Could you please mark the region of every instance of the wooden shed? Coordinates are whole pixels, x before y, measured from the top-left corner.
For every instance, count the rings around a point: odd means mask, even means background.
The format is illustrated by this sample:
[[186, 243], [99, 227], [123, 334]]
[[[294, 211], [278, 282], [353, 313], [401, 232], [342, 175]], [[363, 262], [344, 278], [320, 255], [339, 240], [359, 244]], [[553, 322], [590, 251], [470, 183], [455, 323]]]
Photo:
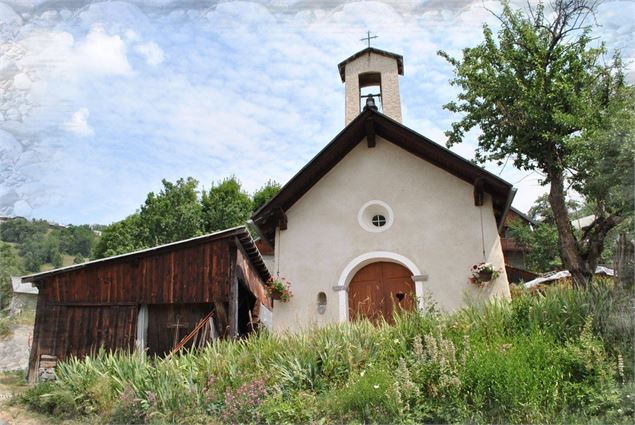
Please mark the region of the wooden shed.
[[29, 379], [33, 381], [57, 362], [71, 356], [82, 357], [101, 347], [110, 351], [118, 349], [127, 350], [142, 349], [151, 354], [163, 355], [182, 345], [189, 346], [200, 345], [214, 338], [236, 337], [248, 333], [271, 316], [272, 302], [268, 297], [263, 285], [270, 275], [247, 229], [242, 226], [207, 235], [122, 255], [93, 261], [23, 277], [22, 282], [32, 282], [39, 290], [32, 347], [29, 364]]

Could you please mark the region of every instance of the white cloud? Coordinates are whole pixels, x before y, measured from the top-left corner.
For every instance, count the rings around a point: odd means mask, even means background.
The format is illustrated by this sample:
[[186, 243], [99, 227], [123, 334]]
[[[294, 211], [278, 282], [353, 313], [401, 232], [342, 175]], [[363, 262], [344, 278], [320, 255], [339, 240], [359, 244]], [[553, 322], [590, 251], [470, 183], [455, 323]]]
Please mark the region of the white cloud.
[[79, 43], [75, 51], [76, 55], [73, 59], [76, 63], [77, 67], [81, 68], [85, 71], [102, 74], [121, 75], [131, 74], [132, 70], [126, 55], [126, 45], [119, 35], [109, 36], [101, 25], [94, 25], [84, 41]]
[[89, 125], [87, 120], [90, 114], [89, 110], [86, 108], [81, 108], [73, 113], [72, 117], [67, 121], [63, 124], [63, 128], [67, 131], [76, 135], [80, 137], [89, 137], [94, 135], [94, 129]]
[[135, 50], [143, 56], [148, 64], [154, 66], [161, 64], [164, 60], [165, 56], [163, 50], [154, 42], [148, 42], [135, 46]]
[[[344, 95], [336, 64], [366, 45], [358, 40], [369, 30], [380, 36], [372, 45], [404, 55], [405, 74], [400, 80], [404, 124], [442, 144], [445, 140], [443, 133], [458, 116], [441, 109], [443, 104], [456, 97], [457, 89], [448, 85], [452, 68], [434, 53], [440, 48], [458, 56], [460, 49], [482, 41], [482, 21], [496, 19], [482, 7], [499, 8], [492, 0], [430, 0], [425, 2], [351, 1], [312, 2], [276, 0], [275, 5], [264, 0], [205, 3], [182, 0], [136, 0], [69, 3], [39, 2], [42, 6], [15, 6], [21, 0], [8, 0], [19, 16], [0, 10], [0, 21], [7, 15], [15, 24], [16, 44], [26, 52], [15, 59], [0, 53], [0, 84], [10, 76], [15, 99], [6, 103], [7, 115], [24, 117], [13, 123], [16, 142], [0, 148], [0, 171], [6, 168], [3, 153], [15, 149], [24, 159], [20, 146], [26, 139], [39, 149], [37, 158], [46, 158], [47, 167], [25, 167], [25, 159], [13, 168], [38, 179], [27, 186], [39, 188], [37, 193], [26, 192], [27, 185], [12, 177], [11, 183], [0, 184], [0, 206], [28, 198], [33, 201], [35, 215], [65, 222], [107, 222], [127, 216], [163, 178], [172, 179], [192, 175], [208, 188], [210, 182], [234, 173], [251, 192], [271, 177], [284, 183], [343, 128]], [[601, 20], [623, 46], [632, 46], [631, 24], [608, 4]], [[543, 189], [532, 176], [518, 182], [519, 192], [515, 204], [525, 209]], [[468, 158], [473, 157], [477, 136], [471, 133], [468, 140], [452, 149]], [[502, 177], [515, 184], [526, 174], [508, 165]], [[20, 96], [29, 94], [34, 109], [20, 113], [26, 103]], [[85, 138], [79, 144], [69, 133]], [[515, 0], [516, 6], [524, 7], [525, 1]], [[0, 127], [8, 127], [6, 118]]]

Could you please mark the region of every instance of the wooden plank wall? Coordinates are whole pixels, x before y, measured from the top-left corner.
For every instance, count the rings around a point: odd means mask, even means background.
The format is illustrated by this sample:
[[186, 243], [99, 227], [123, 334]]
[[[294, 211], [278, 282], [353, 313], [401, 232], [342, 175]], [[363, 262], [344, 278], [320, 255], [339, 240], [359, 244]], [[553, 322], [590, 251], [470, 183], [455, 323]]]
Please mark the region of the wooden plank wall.
[[29, 380], [37, 379], [39, 360], [42, 354], [56, 356], [60, 361], [71, 355], [81, 357], [100, 347], [110, 350], [133, 348], [136, 332], [138, 307], [142, 304], [203, 304], [214, 305], [221, 322], [227, 323], [226, 310], [230, 300], [230, 289], [235, 279], [236, 249], [234, 240], [226, 238], [188, 246], [178, 246], [173, 249], [97, 263], [49, 277], [38, 283], [39, 293], [35, 326], [29, 368]]
[[84, 268], [52, 276], [39, 286], [39, 296], [54, 304], [84, 304], [88, 305], [103, 304], [158, 304], [181, 303], [205, 303], [228, 301], [231, 276], [231, 258], [230, 253], [233, 249], [233, 240], [221, 239], [198, 245], [131, 258], [91, 265]]
[[38, 304], [32, 349], [30, 354], [29, 379], [34, 380], [36, 376], [40, 357], [42, 354], [53, 356], [62, 361], [70, 356], [82, 357], [95, 352], [100, 348], [112, 351], [119, 349], [130, 350], [134, 347], [138, 307], [134, 305], [102, 305], [96, 306], [51, 304], [39, 299]]
[[238, 249], [236, 263], [242, 269], [246, 283], [250, 290], [263, 305], [270, 309], [272, 309], [271, 301], [264, 288], [264, 283], [258, 273], [249, 260], [249, 259], [242, 249]]

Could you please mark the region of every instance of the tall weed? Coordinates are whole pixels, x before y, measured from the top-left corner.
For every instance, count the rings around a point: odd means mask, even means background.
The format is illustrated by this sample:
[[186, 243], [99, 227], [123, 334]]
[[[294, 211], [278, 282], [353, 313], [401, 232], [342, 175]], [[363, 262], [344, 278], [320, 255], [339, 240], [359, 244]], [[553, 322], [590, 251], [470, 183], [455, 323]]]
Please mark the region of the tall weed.
[[273, 423], [434, 423], [457, 422], [496, 423], [626, 421], [633, 382], [632, 372], [633, 342], [631, 311], [632, 297], [602, 282], [585, 291], [553, 288], [540, 295], [522, 294], [510, 302], [495, 302], [471, 306], [450, 316], [436, 312], [400, 314], [393, 325], [364, 322], [328, 326], [295, 334], [272, 334], [265, 331], [244, 340], [213, 343], [200, 351], [189, 351], [164, 359], [129, 354], [100, 352], [83, 360], [71, 359], [57, 367], [58, 381], [35, 386], [23, 396], [23, 403], [31, 408], [58, 416], [102, 417], [106, 422]]

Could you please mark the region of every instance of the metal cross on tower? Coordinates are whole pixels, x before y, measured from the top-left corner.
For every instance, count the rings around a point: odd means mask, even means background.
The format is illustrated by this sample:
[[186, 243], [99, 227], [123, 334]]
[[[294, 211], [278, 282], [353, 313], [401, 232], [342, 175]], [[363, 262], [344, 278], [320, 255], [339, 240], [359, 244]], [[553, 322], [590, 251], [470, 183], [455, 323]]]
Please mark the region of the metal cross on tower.
[[370, 45], [371, 38], [372, 39], [379, 38], [376, 35], [371, 37], [370, 35], [370, 31], [367, 31], [367, 37], [360, 39], [360, 41], [367, 41], [368, 45], [368, 48], [372, 47]]

